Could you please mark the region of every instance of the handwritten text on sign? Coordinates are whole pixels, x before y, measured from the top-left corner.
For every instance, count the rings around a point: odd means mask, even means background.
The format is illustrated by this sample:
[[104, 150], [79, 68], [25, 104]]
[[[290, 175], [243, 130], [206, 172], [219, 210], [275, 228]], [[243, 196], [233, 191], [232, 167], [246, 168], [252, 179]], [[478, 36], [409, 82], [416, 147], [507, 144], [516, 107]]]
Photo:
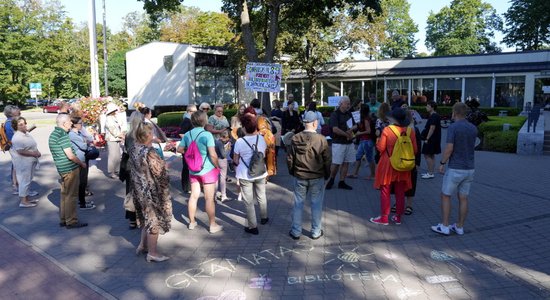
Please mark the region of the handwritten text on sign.
[[247, 89], [259, 92], [279, 92], [281, 83], [282, 73], [282, 68], [280, 64], [264, 63], [248, 63], [246, 67], [245, 85], [246, 89]]

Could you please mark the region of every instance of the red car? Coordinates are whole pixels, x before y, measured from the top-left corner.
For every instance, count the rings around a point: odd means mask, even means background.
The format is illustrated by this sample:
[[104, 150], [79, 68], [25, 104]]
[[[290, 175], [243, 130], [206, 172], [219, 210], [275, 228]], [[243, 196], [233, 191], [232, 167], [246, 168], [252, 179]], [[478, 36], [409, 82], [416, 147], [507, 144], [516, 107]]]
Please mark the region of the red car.
[[60, 103], [60, 101], [55, 101], [52, 103], [50, 103], [44, 106], [43, 107], [43, 112], [46, 113], [59, 113]]

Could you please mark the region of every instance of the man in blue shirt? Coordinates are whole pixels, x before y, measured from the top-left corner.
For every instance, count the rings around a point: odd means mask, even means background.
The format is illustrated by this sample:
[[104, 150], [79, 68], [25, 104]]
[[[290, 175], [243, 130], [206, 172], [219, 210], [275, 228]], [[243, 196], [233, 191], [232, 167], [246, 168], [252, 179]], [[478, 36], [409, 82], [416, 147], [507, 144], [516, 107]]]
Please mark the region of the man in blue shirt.
[[[474, 171], [475, 142], [477, 135], [477, 128], [465, 119], [469, 108], [464, 103], [458, 102], [453, 106], [452, 117], [455, 122], [448, 128], [447, 135], [447, 143], [440, 162], [439, 173], [445, 173], [442, 184], [441, 202], [443, 215], [442, 222], [437, 225], [431, 227], [432, 231], [445, 235], [449, 235], [452, 230], [459, 235], [465, 234], [463, 228], [468, 209], [468, 197], [471, 184], [474, 178]], [[458, 222], [449, 226], [449, 219], [451, 208], [451, 195], [456, 192], [459, 200], [459, 209]], [[445, 164], [449, 163], [449, 169], [445, 172]]]

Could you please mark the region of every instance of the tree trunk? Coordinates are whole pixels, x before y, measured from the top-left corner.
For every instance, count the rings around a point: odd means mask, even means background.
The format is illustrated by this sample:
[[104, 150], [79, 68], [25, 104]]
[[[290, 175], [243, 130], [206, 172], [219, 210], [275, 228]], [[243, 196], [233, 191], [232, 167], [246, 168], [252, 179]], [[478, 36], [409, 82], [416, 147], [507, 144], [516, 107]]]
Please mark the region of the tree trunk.
[[316, 100], [317, 90], [317, 85], [316, 87], [317, 79], [317, 74], [315, 69], [314, 68], [310, 68], [309, 70], [308, 68], [307, 75], [309, 80], [310, 88], [310, 93], [309, 98], [310, 96], [310, 101], [314, 101]]
[[247, 0], [242, 0], [242, 4], [240, 13], [242, 34], [243, 34], [243, 42], [245, 46], [247, 58], [249, 62], [258, 62], [258, 56], [251, 25], [247, 3]]

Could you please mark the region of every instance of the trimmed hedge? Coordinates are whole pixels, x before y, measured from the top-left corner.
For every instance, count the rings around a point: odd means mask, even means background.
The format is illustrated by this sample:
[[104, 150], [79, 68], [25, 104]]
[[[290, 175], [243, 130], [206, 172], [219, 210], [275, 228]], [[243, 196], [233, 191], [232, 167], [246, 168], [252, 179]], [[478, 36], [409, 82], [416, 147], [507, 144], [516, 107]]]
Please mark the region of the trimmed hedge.
[[484, 135], [483, 142], [483, 149], [488, 151], [501, 152], [515, 153], [517, 148], [517, 143], [518, 131], [500, 131], [498, 132], [488, 132]]
[[[490, 116], [488, 122], [482, 123], [477, 127], [482, 138], [482, 149], [487, 151], [515, 153], [517, 148], [517, 141], [518, 133], [526, 120], [526, 117], [522, 116], [516, 116], [500, 117]], [[509, 131], [503, 131], [503, 124], [510, 124], [510, 128]]]
[[[503, 107], [485, 108], [481, 107], [479, 111], [485, 112], [489, 116], [498, 116], [500, 113], [500, 111], [507, 111], [507, 116], [518, 116], [521, 111], [520, 109], [508, 107]], [[437, 107], [437, 113], [441, 116], [445, 116], [450, 118], [452, 114], [452, 106], [444, 106], [442, 105]], [[426, 110], [426, 106], [411, 106], [411, 108], [417, 111], [424, 118], [428, 118], [428, 114]]]
[[[178, 111], [174, 112], [169, 112], [163, 113], [157, 116], [157, 123], [159, 127], [180, 126], [182, 121], [183, 115], [186, 111]], [[230, 123], [231, 118], [237, 113], [238, 109], [224, 109], [224, 115]], [[207, 116], [211, 116], [214, 112], [210, 110]]]

